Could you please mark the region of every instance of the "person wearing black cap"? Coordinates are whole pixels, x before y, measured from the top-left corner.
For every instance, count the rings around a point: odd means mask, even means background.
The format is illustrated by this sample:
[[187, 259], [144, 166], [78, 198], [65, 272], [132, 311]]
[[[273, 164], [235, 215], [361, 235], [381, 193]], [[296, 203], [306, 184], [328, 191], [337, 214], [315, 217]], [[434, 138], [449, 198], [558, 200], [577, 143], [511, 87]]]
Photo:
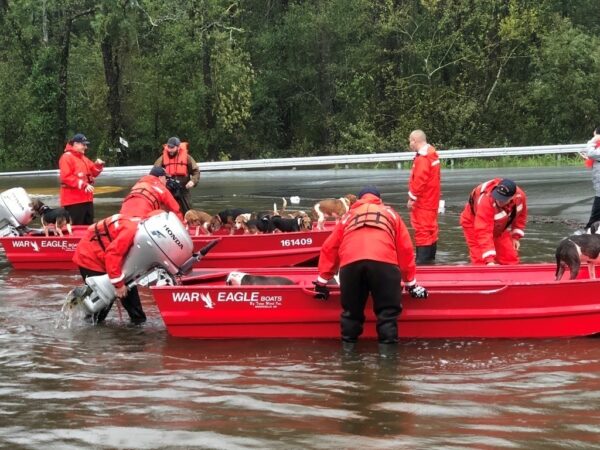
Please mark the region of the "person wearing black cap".
[[192, 208], [191, 193], [190, 189], [198, 184], [200, 177], [200, 171], [196, 162], [189, 153], [187, 142], [183, 142], [177, 137], [171, 137], [163, 147], [163, 154], [155, 161], [154, 166], [158, 167], [162, 167], [166, 170], [167, 174], [173, 181], [179, 184], [173, 190], [169, 184], [183, 214]]
[[119, 214], [129, 217], [136, 217], [145, 218], [154, 211], [161, 209], [174, 212], [181, 221], [183, 221], [183, 216], [180, 210], [180, 206], [166, 186], [167, 180], [167, 175], [164, 168], [153, 166], [148, 175], [141, 177], [135, 184], [128, 195], [124, 200]]
[[525, 192], [510, 179], [495, 178], [476, 187], [472, 192], [466, 205], [460, 217], [460, 221], [469, 251], [471, 262], [475, 264], [519, 264], [519, 256], [520, 240], [524, 235], [527, 219], [527, 205]]
[[376, 328], [379, 342], [386, 344], [398, 342], [398, 317], [401, 312], [401, 281], [403, 281], [410, 295], [414, 298], [426, 298], [428, 294], [424, 287], [417, 285], [415, 277], [416, 269], [412, 243], [409, 232], [399, 214], [381, 201], [379, 190], [373, 186], [367, 186], [358, 193], [358, 199], [335, 227], [321, 248], [318, 269], [318, 279], [313, 282], [315, 286], [315, 298], [325, 300], [329, 297], [328, 283], [339, 269], [339, 279], [342, 311], [341, 318], [341, 337], [344, 342], [353, 343], [362, 335], [365, 318], [364, 311], [369, 293], [373, 299], [373, 307], [377, 319]]
[[60, 198], [60, 205], [69, 211], [73, 225], [88, 225], [94, 223], [94, 216], [93, 199], [95, 178], [101, 173], [104, 167], [104, 163], [100, 158], [93, 162], [84, 155], [89, 142], [83, 134], [77, 133], [67, 143], [63, 154], [59, 160]]

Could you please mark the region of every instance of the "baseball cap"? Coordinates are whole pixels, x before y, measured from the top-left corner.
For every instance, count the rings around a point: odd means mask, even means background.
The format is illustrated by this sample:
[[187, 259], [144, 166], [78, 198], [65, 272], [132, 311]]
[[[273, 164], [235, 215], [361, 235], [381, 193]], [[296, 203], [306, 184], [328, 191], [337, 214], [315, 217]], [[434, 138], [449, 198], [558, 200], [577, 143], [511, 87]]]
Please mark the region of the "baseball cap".
[[509, 179], [502, 179], [498, 185], [493, 189], [491, 194], [493, 198], [499, 201], [507, 201], [511, 199], [515, 195], [517, 187], [515, 182]]
[[84, 134], [80, 133], [76, 134], [75, 134], [71, 140], [72, 142], [76, 142], [81, 143], [86, 145], [90, 144], [90, 142], [86, 137]]
[[155, 166], [150, 170], [149, 175], [157, 176], [155, 177], [167, 176], [167, 174], [164, 168], [162, 167]]
[[372, 194], [376, 196], [376, 197], [380, 197], [381, 196], [379, 191], [375, 186], [369, 185], [371, 186], [366, 186], [359, 192], [358, 196], [359, 200], [363, 195], [369, 194]]
[[168, 139], [167, 146], [171, 148], [178, 147], [181, 143], [180, 139], [177, 137], [172, 137]]

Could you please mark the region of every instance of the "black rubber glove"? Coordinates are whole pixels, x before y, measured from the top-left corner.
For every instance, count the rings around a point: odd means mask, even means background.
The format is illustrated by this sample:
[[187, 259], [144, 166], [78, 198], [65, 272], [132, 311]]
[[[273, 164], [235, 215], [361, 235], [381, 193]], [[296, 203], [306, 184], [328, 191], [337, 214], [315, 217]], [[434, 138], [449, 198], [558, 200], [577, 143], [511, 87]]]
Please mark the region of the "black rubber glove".
[[428, 297], [428, 291], [422, 286], [415, 284], [415, 285], [407, 287], [407, 291], [408, 291], [411, 297], [419, 299], [424, 299]]
[[320, 283], [316, 281], [313, 281], [315, 293], [314, 298], [318, 299], [319, 300], [326, 300], [329, 298], [330, 292], [328, 287], [324, 284]]

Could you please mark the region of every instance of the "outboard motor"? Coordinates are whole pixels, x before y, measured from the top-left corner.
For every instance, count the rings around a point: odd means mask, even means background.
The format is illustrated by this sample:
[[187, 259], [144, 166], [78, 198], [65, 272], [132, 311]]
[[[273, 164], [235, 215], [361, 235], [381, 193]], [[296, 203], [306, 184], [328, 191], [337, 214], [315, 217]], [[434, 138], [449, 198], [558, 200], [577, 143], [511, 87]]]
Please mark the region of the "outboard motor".
[[0, 237], [15, 236], [22, 235], [21, 231], [30, 223], [34, 216], [34, 212], [31, 206], [31, 200], [24, 188], [16, 187], [0, 193]]
[[[200, 259], [208, 250], [204, 251], [206, 247], [199, 254], [193, 254], [193, 242], [184, 226], [174, 213], [163, 212], [140, 222], [131, 248], [123, 264], [124, 283], [130, 288], [136, 285], [144, 286], [174, 284], [175, 276], [183, 274], [190, 270], [194, 262]], [[86, 285], [74, 289], [67, 295], [67, 302], [73, 305], [81, 303], [89, 313], [96, 313], [109, 306], [116, 298], [116, 292], [107, 274], [86, 278]], [[218, 241], [214, 241], [209, 244], [211, 249]]]

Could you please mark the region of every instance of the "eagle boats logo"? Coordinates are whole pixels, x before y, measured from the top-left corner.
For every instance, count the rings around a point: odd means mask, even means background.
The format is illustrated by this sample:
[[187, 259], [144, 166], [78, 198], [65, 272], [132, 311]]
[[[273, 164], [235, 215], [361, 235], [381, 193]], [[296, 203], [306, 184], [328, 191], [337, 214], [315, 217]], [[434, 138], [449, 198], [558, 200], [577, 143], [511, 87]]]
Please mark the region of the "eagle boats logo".
[[216, 295], [216, 300], [213, 300], [210, 292], [184, 292], [178, 291], [171, 294], [171, 298], [174, 303], [197, 303], [202, 302], [207, 309], [214, 309], [217, 304], [244, 304], [256, 309], [272, 309], [281, 307], [283, 302], [283, 296], [279, 295], [263, 295], [258, 291], [244, 291], [238, 292], [224, 291], [220, 291], [212, 294]]

